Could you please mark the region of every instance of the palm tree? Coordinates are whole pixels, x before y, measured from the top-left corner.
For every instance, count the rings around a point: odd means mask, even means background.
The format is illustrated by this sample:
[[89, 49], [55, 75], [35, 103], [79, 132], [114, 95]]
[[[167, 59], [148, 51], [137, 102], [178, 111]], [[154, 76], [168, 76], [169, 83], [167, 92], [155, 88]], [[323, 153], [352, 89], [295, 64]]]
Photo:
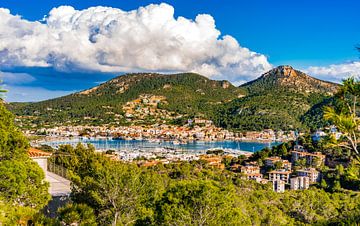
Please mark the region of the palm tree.
[[326, 107], [324, 111], [324, 118], [331, 121], [337, 126], [338, 130], [342, 132], [343, 136], [344, 139], [342, 139], [335, 143], [337, 147], [338, 146], [346, 148], [352, 151], [355, 157], [360, 161], [360, 154], [358, 148], [359, 129], [358, 126], [359, 126], [358, 119], [354, 118], [352, 114], [337, 113], [334, 108], [330, 107]]
[[360, 96], [360, 82], [351, 77], [343, 81], [343, 85], [338, 92], [336, 96], [341, 100], [342, 105], [336, 109], [332, 107], [324, 107], [324, 119], [332, 121], [339, 131], [343, 133], [343, 139], [341, 139], [333, 145], [345, 148], [350, 150], [355, 158], [360, 161], [360, 155], [358, 147], [359, 139], [360, 135], [359, 124], [359, 120], [356, 109], [357, 105], [357, 97]]
[[357, 97], [360, 96], [360, 82], [355, 80], [354, 76], [349, 78], [343, 81], [343, 84], [336, 95], [338, 97], [345, 103], [350, 113], [353, 114], [354, 117], [356, 117], [356, 113]]

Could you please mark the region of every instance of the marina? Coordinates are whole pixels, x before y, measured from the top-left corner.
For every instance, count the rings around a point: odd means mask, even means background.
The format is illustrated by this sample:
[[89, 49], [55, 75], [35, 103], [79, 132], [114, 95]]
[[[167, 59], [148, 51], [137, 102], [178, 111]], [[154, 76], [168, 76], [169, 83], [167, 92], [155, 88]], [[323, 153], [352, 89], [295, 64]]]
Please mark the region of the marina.
[[185, 152], [196, 153], [203, 153], [211, 149], [221, 149], [233, 152], [255, 152], [260, 150], [266, 147], [271, 147], [280, 144], [280, 142], [258, 142], [236, 141], [195, 141], [183, 142], [156, 140], [118, 140], [110, 139], [88, 138], [76, 138], [72, 139], [56, 140], [42, 142], [41, 144], [45, 144], [55, 148], [66, 144], [75, 145], [79, 143], [90, 144], [94, 146], [96, 150], [100, 151], [104, 151], [111, 150], [117, 151], [128, 150], [126, 151], [135, 150], [139, 150], [164, 149], [173, 149]]

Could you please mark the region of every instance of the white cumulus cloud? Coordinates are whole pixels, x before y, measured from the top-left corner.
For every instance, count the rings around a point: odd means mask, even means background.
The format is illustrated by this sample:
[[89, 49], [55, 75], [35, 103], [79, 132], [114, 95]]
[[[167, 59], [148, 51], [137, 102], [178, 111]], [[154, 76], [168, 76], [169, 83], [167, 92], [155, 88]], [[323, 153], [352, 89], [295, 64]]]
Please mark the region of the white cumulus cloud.
[[340, 64], [333, 64], [326, 66], [318, 67], [320, 66], [313, 66], [306, 69], [305, 71], [311, 75], [312, 75], [320, 79], [332, 81], [338, 83], [340, 83], [342, 80], [347, 78], [351, 76], [358, 77], [360, 77], [360, 63], [359, 61], [355, 61], [353, 62], [346, 63]]
[[174, 18], [174, 8], [166, 3], [157, 5], [153, 4], [130, 11], [124, 11], [118, 8], [104, 7], [93, 7], [82, 10], [77, 10], [70, 6], [62, 6], [52, 9], [42, 22], [26, 20], [17, 15], [12, 15], [8, 9], [0, 9], [0, 67], [27, 66], [54, 67], [59, 70], [73, 71], [80, 70], [89, 70], [105, 72], [126, 72], [139, 71], [178, 72], [193, 71], [217, 79], [228, 79], [234, 82], [246, 81], [257, 77], [272, 67], [265, 56], [241, 46], [236, 39], [228, 35], [224, 35], [216, 28], [214, 18], [206, 14], [197, 15], [194, 20], [182, 17]]

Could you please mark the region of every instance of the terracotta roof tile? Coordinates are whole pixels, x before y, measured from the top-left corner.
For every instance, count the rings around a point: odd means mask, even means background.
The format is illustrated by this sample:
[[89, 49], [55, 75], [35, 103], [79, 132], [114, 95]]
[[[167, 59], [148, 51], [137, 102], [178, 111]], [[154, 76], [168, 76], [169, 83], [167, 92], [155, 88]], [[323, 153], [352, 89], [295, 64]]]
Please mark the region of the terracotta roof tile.
[[33, 148], [31, 148], [28, 150], [28, 154], [30, 158], [46, 157], [49, 157], [53, 154], [46, 152]]

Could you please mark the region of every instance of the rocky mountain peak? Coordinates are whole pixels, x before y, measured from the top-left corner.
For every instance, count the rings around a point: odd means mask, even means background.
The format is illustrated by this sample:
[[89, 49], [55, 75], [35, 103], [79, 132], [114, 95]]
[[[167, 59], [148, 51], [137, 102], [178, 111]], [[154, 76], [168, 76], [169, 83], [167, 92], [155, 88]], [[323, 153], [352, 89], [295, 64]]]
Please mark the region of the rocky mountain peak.
[[292, 67], [288, 65], [283, 65], [275, 68], [265, 73], [259, 78], [247, 83], [241, 86], [247, 88], [251, 92], [261, 92], [265, 90], [277, 90], [281, 89], [289, 91], [293, 91], [303, 93], [323, 93], [329, 95], [334, 94], [337, 90], [338, 85], [333, 83], [320, 80], [312, 77], [303, 72], [296, 70]]
[[290, 66], [288, 65], [281, 65], [283, 66], [279, 66], [271, 70], [264, 74], [264, 76], [268, 76], [285, 77], [296, 77], [298, 75], [297, 71]]

